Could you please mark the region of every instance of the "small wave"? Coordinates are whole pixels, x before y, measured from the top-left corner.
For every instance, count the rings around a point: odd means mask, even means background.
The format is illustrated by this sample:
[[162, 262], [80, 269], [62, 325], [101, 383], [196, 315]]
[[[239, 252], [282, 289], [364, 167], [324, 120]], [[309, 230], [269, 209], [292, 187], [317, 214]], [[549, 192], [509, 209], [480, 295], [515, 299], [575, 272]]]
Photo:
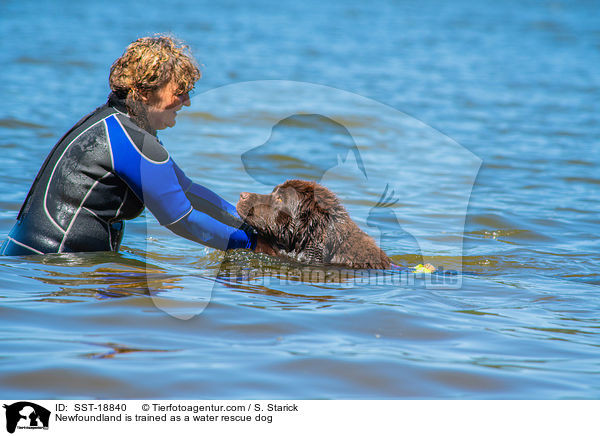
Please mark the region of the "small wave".
[[523, 241], [530, 241], [545, 242], [553, 239], [540, 233], [524, 229], [497, 229], [495, 230], [486, 230], [467, 232], [464, 235], [488, 239], [493, 239], [504, 242]]
[[183, 118], [201, 119], [202, 120], [216, 122], [232, 122], [232, 120], [227, 118], [219, 117], [213, 114], [208, 112], [194, 111], [185, 111], [187, 112], [182, 112], [179, 116]]
[[89, 62], [80, 60], [59, 60], [52, 58], [39, 58], [27, 56], [22, 56], [17, 58], [15, 62], [20, 64], [33, 65], [50, 65], [71, 66], [83, 68], [91, 68], [95, 65]]
[[570, 183], [585, 183], [597, 185], [600, 185], [600, 179], [595, 178], [583, 177], [564, 177], [563, 180]]
[[0, 127], [4, 128], [15, 129], [27, 128], [32, 129], [45, 129], [49, 127], [44, 125], [39, 124], [12, 118], [0, 118]]
[[596, 164], [590, 161], [576, 160], [567, 160], [566, 163], [568, 165], [574, 165], [587, 166], [591, 167], [596, 165]]

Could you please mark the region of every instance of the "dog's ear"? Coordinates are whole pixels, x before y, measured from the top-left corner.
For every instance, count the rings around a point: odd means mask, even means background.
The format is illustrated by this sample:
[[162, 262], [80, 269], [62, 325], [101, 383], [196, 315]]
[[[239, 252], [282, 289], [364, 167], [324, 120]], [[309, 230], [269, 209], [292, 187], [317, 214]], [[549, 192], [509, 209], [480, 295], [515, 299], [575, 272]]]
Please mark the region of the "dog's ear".
[[314, 207], [326, 216], [332, 219], [344, 210], [337, 196], [330, 190], [322, 186], [315, 183], [313, 187], [312, 198], [314, 203]]
[[315, 198], [314, 192], [307, 192], [302, 194], [302, 198], [299, 206], [298, 217], [299, 226], [298, 233], [302, 240], [307, 242], [312, 241], [316, 242], [321, 240], [329, 221], [329, 212], [318, 204], [320, 203]]
[[333, 192], [315, 182], [300, 180], [289, 180], [280, 186], [284, 189], [291, 188], [297, 193], [297, 204], [295, 208], [294, 221], [295, 225], [294, 232], [295, 239], [293, 245], [295, 249], [305, 253], [311, 259], [306, 259], [317, 263], [323, 263], [328, 258], [331, 251], [330, 247], [335, 244], [330, 241], [332, 232], [339, 227], [335, 222], [344, 222], [347, 213]]
[[321, 211], [325, 219], [322, 220], [323, 225], [320, 230], [322, 235], [321, 240], [323, 255], [323, 263], [329, 263], [332, 259], [333, 254], [336, 253], [343, 244], [349, 233], [349, 224], [351, 221], [347, 212], [335, 194], [328, 189], [320, 185], [315, 185], [314, 201], [317, 209]]
[[302, 190], [297, 190], [301, 197], [299, 212], [299, 221], [303, 228], [296, 234], [301, 238], [298, 245], [305, 250], [311, 261], [315, 263], [327, 263], [333, 249], [338, 243], [339, 233], [338, 228], [344, 220], [345, 210], [333, 192], [326, 188], [315, 183], [311, 183], [302, 186]]
[[294, 228], [291, 215], [284, 211], [279, 211], [275, 218], [276, 227], [278, 231], [278, 240], [283, 244], [283, 248], [289, 250], [293, 248], [294, 232]]
[[295, 229], [296, 243], [296, 248], [306, 251], [312, 260], [321, 263], [324, 255], [326, 232], [330, 218], [329, 212], [326, 207], [314, 183], [303, 182], [294, 187], [299, 197], [298, 209], [296, 222], [298, 227]]

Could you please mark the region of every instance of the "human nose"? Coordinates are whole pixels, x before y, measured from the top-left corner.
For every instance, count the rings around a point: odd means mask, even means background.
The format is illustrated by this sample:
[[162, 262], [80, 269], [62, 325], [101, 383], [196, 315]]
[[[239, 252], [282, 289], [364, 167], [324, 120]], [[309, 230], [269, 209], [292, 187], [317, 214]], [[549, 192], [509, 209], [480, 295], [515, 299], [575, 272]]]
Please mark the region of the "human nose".
[[190, 107], [191, 103], [189, 95], [189, 91], [178, 96], [181, 101], [182, 105]]

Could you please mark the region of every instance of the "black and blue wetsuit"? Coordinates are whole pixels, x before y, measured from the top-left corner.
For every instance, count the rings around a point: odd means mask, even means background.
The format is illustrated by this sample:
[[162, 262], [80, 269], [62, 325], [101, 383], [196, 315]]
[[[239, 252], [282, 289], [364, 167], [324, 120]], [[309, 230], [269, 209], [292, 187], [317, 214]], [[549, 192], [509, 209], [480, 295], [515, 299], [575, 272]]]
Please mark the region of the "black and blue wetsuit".
[[39, 172], [18, 215], [16, 223], [2, 247], [0, 254], [17, 255], [69, 252], [104, 251], [117, 251], [123, 234], [123, 221], [137, 217], [147, 207], [161, 225], [186, 238], [222, 250], [233, 248], [254, 248], [256, 241], [255, 232], [241, 221], [234, 206], [206, 188], [192, 182], [177, 165], [156, 137], [138, 126], [127, 113], [124, 102], [111, 93], [107, 103], [79, 121], [53, 148]]

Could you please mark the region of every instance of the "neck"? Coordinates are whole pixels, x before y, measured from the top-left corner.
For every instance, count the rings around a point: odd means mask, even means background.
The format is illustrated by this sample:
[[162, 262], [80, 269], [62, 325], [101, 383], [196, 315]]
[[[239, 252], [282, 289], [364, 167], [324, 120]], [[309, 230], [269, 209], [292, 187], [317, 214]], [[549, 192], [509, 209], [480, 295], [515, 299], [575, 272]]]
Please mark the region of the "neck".
[[151, 127], [147, 117], [147, 112], [145, 108], [145, 104], [134, 99], [130, 95], [125, 98], [121, 98], [113, 92], [110, 92], [108, 99], [108, 104], [120, 111], [128, 114], [138, 127], [142, 128], [153, 136], [157, 136], [157, 131]]

